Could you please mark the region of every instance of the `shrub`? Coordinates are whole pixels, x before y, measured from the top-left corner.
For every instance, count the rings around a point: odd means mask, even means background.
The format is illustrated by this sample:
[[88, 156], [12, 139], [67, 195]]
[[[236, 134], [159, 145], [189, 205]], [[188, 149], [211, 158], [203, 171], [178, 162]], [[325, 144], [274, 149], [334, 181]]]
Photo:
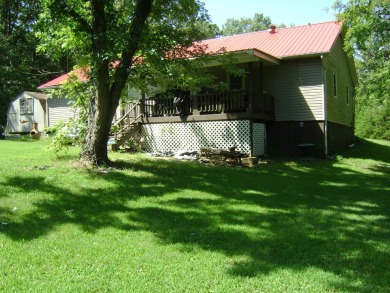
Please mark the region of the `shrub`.
[[78, 118], [73, 118], [66, 121], [60, 121], [52, 127], [45, 129], [45, 133], [53, 135], [51, 143], [48, 147], [56, 153], [64, 149], [68, 150], [69, 145], [81, 145], [83, 141], [86, 131], [86, 123], [82, 119]]
[[390, 104], [387, 100], [383, 103], [373, 103], [368, 106], [361, 109], [356, 113], [357, 117], [356, 122], [356, 134], [361, 137], [368, 138], [390, 140], [390, 125], [389, 121], [390, 111]]

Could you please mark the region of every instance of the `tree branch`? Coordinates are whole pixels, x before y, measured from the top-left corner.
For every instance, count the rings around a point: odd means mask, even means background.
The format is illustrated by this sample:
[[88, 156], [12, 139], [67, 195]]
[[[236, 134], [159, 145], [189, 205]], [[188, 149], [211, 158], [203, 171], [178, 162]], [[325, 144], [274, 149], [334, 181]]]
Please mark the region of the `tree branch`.
[[109, 92], [109, 87], [108, 83], [109, 79], [109, 61], [106, 55], [107, 44], [107, 27], [105, 9], [105, 0], [92, 0], [91, 2], [92, 16], [93, 14], [92, 25], [92, 32], [91, 37], [92, 45], [93, 61], [92, 67], [94, 70], [93, 74], [95, 77], [97, 82], [98, 92], [104, 96], [106, 96]]
[[142, 38], [142, 33], [146, 25], [147, 19], [150, 15], [154, 0], [138, 0], [135, 10], [134, 16], [129, 33], [126, 46], [122, 53], [121, 59], [116, 70], [114, 76], [114, 80], [110, 92], [111, 97], [119, 96], [127, 80], [129, 73], [131, 67], [133, 63], [133, 59], [136, 52], [139, 47], [139, 44]]
[[80, 27], [84, 32], [91, 33], [91, 28], [89, 24], [80, 14], [76, 12], [76, 10], [66, 3], [66, 0], [59, 0], [61, 1], [57, 1], [53, 2], [50, 8], [53, 11], [57, 11], [61, 14], [64, 13], [73, 19]]

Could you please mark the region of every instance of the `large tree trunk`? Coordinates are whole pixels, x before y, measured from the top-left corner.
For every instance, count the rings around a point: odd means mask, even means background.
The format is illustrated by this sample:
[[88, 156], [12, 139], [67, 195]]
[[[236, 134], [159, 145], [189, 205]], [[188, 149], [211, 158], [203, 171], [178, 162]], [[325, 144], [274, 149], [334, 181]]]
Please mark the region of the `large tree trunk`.
[[80, 155], [80, 159], [87, 163], [97, 166], [111, 163], [109, 162], [107, 150], [107, 143], [113, 118], [116, 110], [119, 104], [120, 97], [131, 69], [134, 55], [138, 48], [142, 38], [142, 33], [145, 27], [147, 19], [152, 9], [153, 0], [137, 0], [135, 11], [130, 30], [127, 45], [123, 49], [119, 63], [115, 69], [114, 77], [110, 79], [110, 64], [104, 53], [109, 51], [107, 47], [107, 29], [105, 5], [104, 0], [91, 0], [91, 6], [93, 19], [91, 40], [92, 46], [92, 61], [91, 76], [96, 87], [96, 96], [91, 97], [86, 137]]
[[87, 131], [80, 155], [80, 159], [88, 164], [97, 166], [100, 165], [109, 165], [110, 163], [107, 151], [107, 143], [113, 118], [117, 107], [119, 103], [119, 97], [113, 99], [110, 97], [97, 93], [97, 97], [95, 99], [91, 99], [90, 111], [88, 116]]

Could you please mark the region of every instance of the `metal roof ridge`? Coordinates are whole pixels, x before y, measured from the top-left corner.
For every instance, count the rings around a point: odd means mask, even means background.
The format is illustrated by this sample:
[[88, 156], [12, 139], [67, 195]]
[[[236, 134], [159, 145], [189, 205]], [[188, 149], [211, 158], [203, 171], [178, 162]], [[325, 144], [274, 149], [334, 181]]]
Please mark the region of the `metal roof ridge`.
[[[276, 26], [276, 30], [286, 30], [298, 28], [313, 26], [326, 24], [329, 23], [341, 23], [344, 21], [338, 20], [333, 20], [329, 21], [315, 23], [311, 23], [299, 25], [296, 25], [288, 27], [280, 27]], [[264, 29], [266, 30], [262, 30], [250, 32], [236, 34], [225, 36], [221, 36], [219, 37], [202, 40], [199, 42], [206, 42], [214, 40], [218, 40], [236, 37], [239, 36], [262, 33], [268, 33], [268, 29]]]
[[[329, 21], [319, 22], [314, 23], [310, 23], [298, 25], [291, 26], [289, 27], [285, 27], [285, 29], [296, 28], [308, 26], [321, 25], [329, 23], [342, 23], [342, 21], [338, 20], [333, 20]], [[280, 29], [282, 29], [281, 27]]]

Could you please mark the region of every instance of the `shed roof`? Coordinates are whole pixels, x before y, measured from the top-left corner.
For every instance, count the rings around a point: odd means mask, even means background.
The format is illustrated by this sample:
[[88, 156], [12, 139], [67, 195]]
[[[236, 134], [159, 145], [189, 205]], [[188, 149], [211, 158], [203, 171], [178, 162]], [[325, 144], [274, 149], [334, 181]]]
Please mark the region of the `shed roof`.
[[46, 94], [37, 92], [33, 92], [27, 91], [20, 94], [23, 95], [25, 93], [33, 97], [38, 99], [41, 105], [44, 112], [46, 112]]
[[33, 92], [27, 91], [26, 93], [33, 97], [34, 97], [40, 100], [45, 100], [46, 98], [46, 94], [38, 92]]
[[48, 89], [55, 88], [61, 85], [67, 81], [69, 76], [72, 74], [75, 74], [80, 80], [81, 81], [86, 81], [89, 79], [88, 78], [82, 69], [75, 69], [75, 70], [60, 76], [50, 81], [39, 86], [38, 89]]
[[206, 40], [200, 42], [207, 45], [209, 51], [214, 52], [223, 47], [228, 52], [234, 52], [255, 49], [280, 59], [297, 57], [307, 55], [317, 55], [330, 52], [332, 47], [341, 31], [342, 22], [334, 21], [321, 23], [311, 24], [286, 28], [276, 28], [274, 34], [268, 30], [248, 33], [218, 38]]

